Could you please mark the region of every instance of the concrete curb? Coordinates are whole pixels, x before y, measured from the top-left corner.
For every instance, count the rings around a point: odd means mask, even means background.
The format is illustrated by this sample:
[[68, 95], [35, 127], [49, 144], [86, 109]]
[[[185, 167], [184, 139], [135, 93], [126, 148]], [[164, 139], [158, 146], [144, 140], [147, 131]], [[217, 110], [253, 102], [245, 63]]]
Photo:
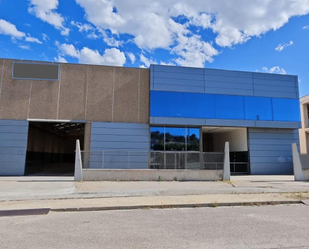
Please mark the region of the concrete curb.
[[213, 207], [222, 207], [245, 206], [256, 206], [275, 205], [302, 204], [306, 204], [301, 201], [265, 201], [260, 202], [256, 201], [258, 202], [245, 202], [223, 203], [208, 203], [186, 204], [171, 204], [163, 205], [165, 204], [159, 205], [144, 205], [124, 206], [120, 206], [100, 207], [96, 207], [74, 208], [59, 208], [55, 209], [51, 208], [50, 211], [53, 212], [74, 212], [95, 211], [99, 211], [120, 210], [124, 210], [147, 209], [158, 209], [181, 208], [191, 208], [208, 207], [212, 208]]
[[43, 209], [30, 209], [12, 210], [1, 210], [0, 213], [0, 217], [15, 216], [21, 216], [38, 215], [47, 215], [49, 213], [50, 209], [49, 208], [45, 208]]
[[81, 212], [102, 211], [125, 210], [150, 209], [161, 209], [184, 208], [195, 208], [206, 207], [211, 208], [220, 207], [255, 206], [279, 205], [300, 204], [307, 205], [302, 201], [297, 200], [293, 201], [269, 201], [245, 202], [223, 203], [207, 203], [185, 204], [179, 204], [157, 205], [145, 205], [123, 206], [96, 207], [67, 208], [53, 208], [31, 209], [7, 210], [0, 210], [0, 217], [15, 216], [43, 215], [47, 215], [50, 212]]

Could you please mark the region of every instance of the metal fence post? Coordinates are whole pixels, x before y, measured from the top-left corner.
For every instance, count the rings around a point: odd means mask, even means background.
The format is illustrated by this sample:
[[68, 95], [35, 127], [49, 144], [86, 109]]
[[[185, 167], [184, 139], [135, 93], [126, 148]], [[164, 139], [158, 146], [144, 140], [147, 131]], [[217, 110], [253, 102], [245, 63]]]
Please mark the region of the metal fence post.
[[128, 169], [130, 169], [130, 160], [131, 152], [129, 152], [128, 155]]
[[101, 163], [101, 167], [103, 170], [104, 166], [104, 153], [106, 152], [102, 151], [101, 160], [102, 161]]

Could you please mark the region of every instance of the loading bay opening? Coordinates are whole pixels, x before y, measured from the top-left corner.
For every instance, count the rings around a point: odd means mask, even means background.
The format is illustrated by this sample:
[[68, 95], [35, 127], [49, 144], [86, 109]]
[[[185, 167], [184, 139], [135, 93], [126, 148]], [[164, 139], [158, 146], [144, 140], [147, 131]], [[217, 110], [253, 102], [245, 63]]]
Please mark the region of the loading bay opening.
[[202, 127], [203, 139], [203, 152], [208, 152], [223, 151], [225, 142], [229, 140], [230, 146], [230, 168], [231, 174], [235, 175], [240, 174], [250, 174], [249, 159], [248, 136], [247, 132], [247, 128], [229, 127], [209, 127], [205, 126]]
[[29, 126], [27, 148], [26, 160], [25, 175], [48, 175], [69, 176], [74, 175], [74, 170], [75, 150], [76, 140], [79, 138], [82, 150], [84, 145], [85, 123], [55, 122], [29, 122]]

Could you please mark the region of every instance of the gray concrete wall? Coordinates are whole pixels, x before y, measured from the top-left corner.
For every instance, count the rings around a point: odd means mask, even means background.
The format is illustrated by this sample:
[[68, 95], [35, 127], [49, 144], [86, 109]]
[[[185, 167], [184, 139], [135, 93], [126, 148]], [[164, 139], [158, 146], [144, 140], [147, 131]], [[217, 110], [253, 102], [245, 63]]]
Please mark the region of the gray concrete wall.
[[0, 120], [0, 175], [24, 175], [26, 154], [27, 145], [28, 123], [27, 121], [4, 120]]
[[144, 170], [109, 170], [83, 169], [83, 181], [97, 181], [110, 180], [133, 181], [158, 181], [159, 179], [165, 181], [171, 181], [175, 179], [175, 178], [180, 181], [217, 181], [223, 179], [223, 170], [154, 170], [150, 169]]
[[296, 130], [288, 129], [263, 129], [249, 128], [249, 148], [250, 158], [251, 174], [293, 174], [293, 165], [291, 143], [298, 143], [298, 134]]
[[12, 79], [12, 68], [14, 60], [4, 59], [0, 59], [0, 119], [24, 120], [29, 119], [80, 120], [108, 122], [149, 123], [149, 69], [144, 69], [74, 64], [60, 64], [59, 80], [34, 80]]

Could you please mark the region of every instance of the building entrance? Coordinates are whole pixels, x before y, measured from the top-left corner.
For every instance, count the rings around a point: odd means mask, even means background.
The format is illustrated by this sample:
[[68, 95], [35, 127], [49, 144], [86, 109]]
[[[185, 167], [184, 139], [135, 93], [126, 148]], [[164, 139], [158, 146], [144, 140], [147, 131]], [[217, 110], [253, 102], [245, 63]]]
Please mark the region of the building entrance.
[[210, 152], [223, 151], [224, 149], [225, 142], [229, 141], [230, 147], [230, 166], [231, 174], [249, 174], [250, 172], [249, 162], [248, 141], [247, 130], [246, 128], [230, 127], [207, 127], [202, 127], [203, 139], [203, 152]]
[[80, 139], [81, 149], [83, 149], [85, 124], [81, 123], [65, 123], [43, 122], [29, 122], [29, 126], [27, 148], [26, 161], [25, 174], [29, 175], [33, 174], [38, 175], [74, 175], [75, 147], [76, 139]]

